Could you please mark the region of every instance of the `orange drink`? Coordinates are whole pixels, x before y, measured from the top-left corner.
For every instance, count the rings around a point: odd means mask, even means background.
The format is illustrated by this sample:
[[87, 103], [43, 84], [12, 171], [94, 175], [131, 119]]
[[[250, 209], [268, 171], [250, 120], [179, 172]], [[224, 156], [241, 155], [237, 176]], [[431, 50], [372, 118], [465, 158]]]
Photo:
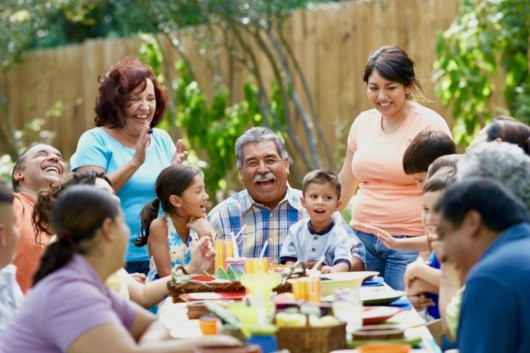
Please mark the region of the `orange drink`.
[[200, 318], [199, 321], [199, 326], [201, 331], [203, 335], [215, 335], [217, 334], [218, 318], [206, 317], [204, 318]]
[[234, 257], [234, 251], [231, 239], [230, 241], [229, 239], [226, 240], [214, 240], [214, 247], [217, 254], [215, 260], [215, 272], [220, 268], [227, 269], [226, 262], [226, 257]]
[[266, 256], [262, 258], [246, 258], [245, 261], [244, 267], [244, 271], [246, 274], [259, 273], [259, 272], [264, 273], [268, 273], [269, 269], [269, 260]]
[[320, 278], [316, 277], [305, 277], [297, 279], [291, 281], [292, 289], [295, 300], [305, 301], [307, 302], [318, 303], [321, 301], [321, 297]]

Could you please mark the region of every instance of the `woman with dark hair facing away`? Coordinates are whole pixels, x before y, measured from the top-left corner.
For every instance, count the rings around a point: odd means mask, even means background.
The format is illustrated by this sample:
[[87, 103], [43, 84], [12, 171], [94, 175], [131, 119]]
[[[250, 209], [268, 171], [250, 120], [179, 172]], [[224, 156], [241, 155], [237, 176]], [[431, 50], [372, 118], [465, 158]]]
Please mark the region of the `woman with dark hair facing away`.
[[481, 130], [469, 146], [468, 149], [471, 149], [484, 142], [506, 142], [517, 145], [523, 149], [526, 154], [530, 154], [530, 127], [522, 122], [512, 117], [506, 116], [497, 116]]
[[[135, 244], [139, 246], [147, 245], [150, 258], [150, 266], [146, 281], [152, 281], [158, 278], [170, 275], [173, 267], [180, 265], [188, 267], [198, 242], [204, 243], [211, 248], [211, 257], [207, 260], [212, 260], [215, 255], [211, 241], [215, 233], [212, 227], [206, 218], [206, 208], [209, 197], [206, 192], [203, 178], [200, 172], [191, 166], [181, 165], [171, 165], [163, 170], [157, 178], [155, 189], [157, 198], [148, 203], [143, 209], [141, 215], [141, 233]], [[163, 216], [159, 217], [160, 205], [164, 213]], [[213, 260], [209, 270], [213, 270]]]
[[0, 340], [0, 353], [37, 352], [66, 352], [70, 353], [89, 352], [191, 352], [200, 344], [238, 344], [237, 340], [230, 337], [215, 336], [184, 340], [174, 340], [170, 338], [166, 329], [154, 316], [136, 304], [127, 300], [105, 287], [104, 283], [108, 276], [118, 270], [122, 265], [128, 243], [129, 232], [117, 199], [107, 192], [87, 185], [75, 185], [62, 192], [53, 206], [52, 225], [57, 234], [57, 241], [49, 245], [42, 259], [41, 265], [34, 278], [35, 284], [3, 334], [10, 339]]
[[105, 75], [98, 77], [99, 86], [95, 109], [95, 128], [87, 131], [80, 137], [76, 151], [71, 159], [71, 170], [79, 172], [90, 170], [107, 174], [117, 195], [120, 199], [126, 220], [132, 235], [127, 256], [127, 272], [148, 272], [148, 255], [145, 249], [132, 246], [140, 227], [139, 215], [142, 208], [147, 202], [155, 197], [154, 190], [155, 179], [162, 169], [173, 163], [180, 164], [186, 156], [186, 152], [182, 152], [182, 140], [177, 141], [176, 147], [168, 133], [155, 127], [162, 120], [167, 102], [167, 89], [157, 82], [156, 77], [152, 69], [136, 58], [126, 57], [117, 62]]
[[[115, 194], [108, 180], [105, 175], [91, 172], [73, 173], [68, 180], [61, 184], [54, 185], [48, 190], [40, 193], [34, 209], [33, 218], [33, 222], [37, 232], [41, 231], [50, 235], [56, 234], [51, 226], [51, 217], [52, 209], [59, 195], [65, 190], [73, 185], [92, 185], [99, 189], [109, 192], [111, 194]], [[166, 283], [172, 279], [169, 275], [156, 281], [146, 284], [141, 283], [131, 275], [126, 272], [124, 268], [120, 268], [118, 271], [108, 277], [105, 283], [107, 287], [112, 289], [121, 294], [126, 298], [131, 300], [139, 304], [145, 308], [149, 308], [155, 305], [164, 299], [169, 293]], [[203, 270], [209, 268], [211, 252], [208, 247], [206, 239], [199, 243], [195, 249], [194, 258], [194, 263], [189, 265], [187, 269], [191, 273], [202, 273]], [[145, 276], [141, 280], [145, 280]]]
[[[405, 149], [419, 132], [427, 130], [441, 131], [451, 136], [448, 125], [439, 114], [417, 103], [414, 99], [421, 98], [421, 86], [415, 74], [413, 61], [405, 51], [395, 46], [384, 46], [375, 51], [369, 58], [364, 70], [363, 80], [366, 84], [368, 98], [374, 109], [362, 112], [354, 121], [348, 136], [346, 157], [339, 178], [343, 186], [341, 197], [346, 206], [356, 191], [356, 195], [352, 203], [352, 220], [355, 224], [374, 226], [386, 231], [396, 237], [412, 237], [424, 234], [420, 219], [421, 211], [421, 191], [412, 177], [404, 172], [402, 163]], [[381, 243], [373, 233], [363, 227], [355, 226], [357, 235], [363, 242], [367, 250], [366, 270], [379, 271], [385, 282], [395, 289], [404, 289], [403, 276], [407, 264], [415, 260], [418, 252], [389, 249]]]

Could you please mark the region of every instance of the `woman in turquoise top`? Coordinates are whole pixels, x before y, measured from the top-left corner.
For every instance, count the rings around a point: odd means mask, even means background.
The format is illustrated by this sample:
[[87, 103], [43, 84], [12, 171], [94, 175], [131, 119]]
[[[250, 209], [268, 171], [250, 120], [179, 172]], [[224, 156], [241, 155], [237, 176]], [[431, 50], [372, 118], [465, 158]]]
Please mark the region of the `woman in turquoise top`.
[[[215, 231], [206, 219], [206, 207], [209, 197], [205, 190], [204, 181], [199, 171], [189, 166], [181, 165], [171, 165], [163, 170], [157, 178], [155, 190], [158, 197], [144, 206], [141, 215], [141, 234], [135, 243], [139, 247], [147, 244], [150, 260], [150, 266], [147, 280], [151, 281], [171, 274], [172, 268], [178, 265], [189, 265], [191, 256], [191, 251], [200, 237], [207, 237], [211, 240]], [[159, 218], [160, 205], [165, 213]]]
[[154, 198], [154, 183], [161, 170], [171, 164], [179, 164], [186, 156], [186, 152], [182, 152], [182, 143], [179, 139], [176, 145], [165, 131], [154, 127], [162, 120], [167, 101], [167, 90], [157, 82], [154, 71], [137, 59], [126, 57], [117, 63], [103, 76], [99, 76], [99, 88], [95, 108], [96, 115], [95, 122], [96, 127], [85, 132], [79, 139], [76, 151], [70, 161], [72, 170], [78, 172], [93, 170], [97, 173], [105, 173], [110, 180], [117, 195], [120, 199], [126, 222], [131, 231], [130, 244], [126, 255], [127, 271], [148, 273], [148, 255], [146, 249], [133, 246], [133, 242], [140, 230], [139, 216], [142, 208], [148, 201]]

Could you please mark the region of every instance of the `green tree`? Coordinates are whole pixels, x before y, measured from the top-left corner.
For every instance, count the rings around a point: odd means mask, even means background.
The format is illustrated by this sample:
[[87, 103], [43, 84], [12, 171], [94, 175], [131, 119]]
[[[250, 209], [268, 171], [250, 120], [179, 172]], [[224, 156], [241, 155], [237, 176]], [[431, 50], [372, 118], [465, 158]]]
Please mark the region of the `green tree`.
[[[435, 64], [435, 76], [437, 83], [437, 92], [443, 104], [452, 106], [452, 113], [456, 123], [453, 132], [457, 143], [468, 144], [475, 132], [495, 115], [499, 113], [497, 107], [493, 107], [490, 100], [495, 90], [502, 89], [508, 112], [504, 112], [530, 124], [530, 81], [529, 64], [530, 18], [530, 2], [526, 0], [461, 0], [460, 13], [449, 29], [439, 36], [437, 48], [438, 58]], [[496, 79], [503, 84], [498, 88], [494, 83]]]
[[[7, 77], [8, 72], [14, 69], [21, 59], [23, 53], [31, 48], [40, 39], [47, 37], [48, 27], [54, 25], [52, 20], [56, 14], [61, 13], [72, 21], [84, 21], [87, 13], [91, 7], [91, 1], [35, 0], [5, 0], [0, 3], [0, 53], [0, 78], [4, 83], [1, 87], [6, 87]], [[37, 117], [20, 129], [16, 129], [5, 92], [0, 91], [0, 150], [4, 151], [14, 160], [22, 148], [29, 142], [36, 140], [49, 143], [53, 140], [54, 133], [42, 128], [47, 119], [61, 116], [62, 109], [66, 106], [78, 104], [78, 102], [67, 102], [57, 101], [42, 117]], [[3, 165], [7, 165], [9, 159], [2, 157]]]
[[[291, 49], [285, 36], [284, 24], [294, 8], [306, 5], [310, 2], [297, 0], [234, 0], [229, 2], [214, 0], [186, 0], [170, 3], [160, 0], [150, 1], [150, 9], [158, 21], [159, 27], [167, 36], [184, 61], [193, 81], [194, 76], [192, 66], [187, 60], [185, 52], [178, 37], [179, 30], [189, 25], [204, 24], [200, 27], [196, 27], [197, 38], [202, 40], [204, 51], [209, 57], [211, 65], [215, 72], [213, 84], [220, 88], [224, 83], [230, 83], [235, 63], [239, 63], [247, 68], [257, 89], [257, 104], [261, 118], [260, 124], [270, 127], [289, 138], [285, 139], [287, 149], [301, 160], [292, 170], [295, 179], [301, 181], [301, 168], [311, 169], [333, 165], [333, 158], [329, 144], [323, 134], [313, 100], [298, 62]], [[217, 55], [222, 49], [229, 53], [229, 72], [224, 78], [218, 67]], [[261, 73], [264, 65], [268, 65], [274, 74], [275, 91], [271, 92], [263, 81]], [[301, 122], [304, 130], [303, 137], [295, 132], [297, 121]], [[300, 89], [294, 87], [293, 81], [296, 77], [302, 84]], [[259, 60], [254, 48], [264, 55], [265, 60]], [[309, 102], [306, 107], [301, 104], [301, 95]], [[276, 109], [278, 102], [281, 109]]]

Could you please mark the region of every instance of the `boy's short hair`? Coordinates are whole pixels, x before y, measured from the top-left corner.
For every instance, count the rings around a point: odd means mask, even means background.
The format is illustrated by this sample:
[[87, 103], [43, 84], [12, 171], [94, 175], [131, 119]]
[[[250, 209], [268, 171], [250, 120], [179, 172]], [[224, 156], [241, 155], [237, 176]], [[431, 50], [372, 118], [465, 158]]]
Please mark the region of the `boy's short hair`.
[[423, 187], [423, 193], [432, 192], [443, 191], [456, 182], [456, 170], [450, 169], [445, 170], [441, 170], [426, 181]]
[[439, 172], [450, 170], [454, 171], [456, 174], [457, 166], [459, 159], [463, 156], [459, 154], [453, 154], [449, 155], [439, 156], [436, 160], [432, 162], [428, 169], [427, 176], [427, 180]]
[[0, 204], [12, 204], [14, 199], [13, 191], [8, 187], [6, 185], [0, 184]]
[[341, 192], [341, 184], [338, 178], [332, 171], [321, 169], [319, 169], [308, 172], [303, 180], [303, 186], [302, 191], [304, 196], [308, 187], [310, 183], [323, 184], [328, 183], [335, 187], [337, 193], [337, 197], [340, 198]]
[[408, 175], [416, 173], [420, 173], [427, 172], [429, 165], [440, 156], [447, 155], [456, 154], [456, 146], [450, 136], [445, 133], [438, 131], [422, 131], [415, 137], [405, 151], [403, 159], [403, 167], [406, 174]]

